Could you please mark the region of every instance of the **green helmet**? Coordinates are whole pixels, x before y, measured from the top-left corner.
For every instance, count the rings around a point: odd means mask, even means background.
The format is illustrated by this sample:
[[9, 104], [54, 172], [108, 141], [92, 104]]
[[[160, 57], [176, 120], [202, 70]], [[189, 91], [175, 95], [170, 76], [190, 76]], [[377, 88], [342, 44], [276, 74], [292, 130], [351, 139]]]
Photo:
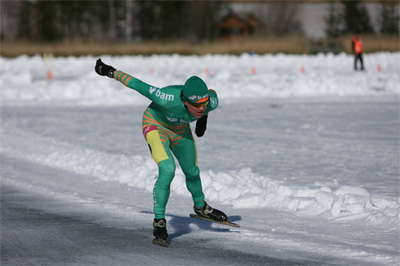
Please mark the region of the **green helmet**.
[[208, 89], [206, 85], [202, 79], [196, 76], [191, 76], [185, 83], [183, 87], [182, 94], [182, 95], [185, 101], [187, 101], [191, 103], [202, 103], [208, 101], [209, 99]]

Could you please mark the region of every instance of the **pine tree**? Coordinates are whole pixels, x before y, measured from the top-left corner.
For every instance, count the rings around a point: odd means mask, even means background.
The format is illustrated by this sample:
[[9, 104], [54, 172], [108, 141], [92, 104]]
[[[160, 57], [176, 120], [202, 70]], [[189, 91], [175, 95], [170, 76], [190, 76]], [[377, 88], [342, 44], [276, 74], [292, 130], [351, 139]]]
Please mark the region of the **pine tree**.
[[61, 35], [58, 28], [57, 17], [58, 12], [57, 7], [57, 2], [55, 1], [38, 0], [34, 5], [35, 16], [36, 20], [35, 19], [36, 24], [37, 34], [38, 39], [42, 41], [52, 42], [56, 41], [60, 39]]
[[381, 3], [381, 7], [380, 14], [378, 18], [379, 26], [380, 33], [387, 34], [399, 34], [399, 18], [398, 9], [396, 8], [396, 4], [395, 0], [390, 2], [383, 2]]
[[19, 16], [19, 20], [18, 37], [22, 39], [27, 39], [27, 40], [31, 39], [34, 35], [35, 31], [35, 26], [33, 18], [34, 17], [33, 6], [34, 6], [33, 2], [29, 1], [22, 1], [21, 3]]
[[193, 40], [206, 39], [212, 39], [216, 32], [217, 16], [219, 11], [222, 6], [222, 1], [182, 1], [177, 0], [173, 1], [142, 1], [138, 2], [138, 7], [140, 11], [137, 18], [140, 22], [140, 33], [143, 38], [147, 40], [178, 39], [183, 39], [185, 38]]
[[325, 32], [328, 37], [338, 37], [341, 33], [343, 30], [343, 16], [342, 11], [336, 2], [331, 2], [329, 8], [329, 12], [328, 17], [324, 17], [326, 23]]
[[340, 1], [344, 7], [344, 22], [345, 24], [344, 33], [374, 33], [374, 30], [372, 26], [368, 12], [364, 4], [361, 0], [354, 0], [350, 1]]

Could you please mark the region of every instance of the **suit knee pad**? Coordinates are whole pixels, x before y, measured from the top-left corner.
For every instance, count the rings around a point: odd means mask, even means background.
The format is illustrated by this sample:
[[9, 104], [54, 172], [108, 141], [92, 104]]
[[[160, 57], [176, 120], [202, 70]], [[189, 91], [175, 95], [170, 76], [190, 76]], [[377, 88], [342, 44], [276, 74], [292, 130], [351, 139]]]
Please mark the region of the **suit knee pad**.
[[158, 180], [159, 184], [163, 186], [164, 187], [169, 186], [173, 179], [175, 174], [175, 170], [176, 168], [174, 162], [172, 162], [169, 160], [164, 160], [159, 163], [159, 175]]

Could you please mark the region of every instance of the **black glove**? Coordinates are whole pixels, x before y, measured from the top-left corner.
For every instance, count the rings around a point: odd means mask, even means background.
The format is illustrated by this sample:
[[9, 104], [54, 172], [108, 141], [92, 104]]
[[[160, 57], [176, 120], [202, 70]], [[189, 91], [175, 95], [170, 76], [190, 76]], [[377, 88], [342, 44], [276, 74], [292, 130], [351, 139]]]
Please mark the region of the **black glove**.
[[198, 137], [202, 137], [203, 136], [205, 131], [206, 131], [207, 121], [208, 115], [201, 117], [198, 121], [197, 119], [196, 125], [195, 132]]
[[111, 78], [113, 78], [114, 73], [115, 69], [112, 66], [104, 64], [101, 60], [100, 58], [96, 61], [95, 72], [102, 76], [107, 76]]

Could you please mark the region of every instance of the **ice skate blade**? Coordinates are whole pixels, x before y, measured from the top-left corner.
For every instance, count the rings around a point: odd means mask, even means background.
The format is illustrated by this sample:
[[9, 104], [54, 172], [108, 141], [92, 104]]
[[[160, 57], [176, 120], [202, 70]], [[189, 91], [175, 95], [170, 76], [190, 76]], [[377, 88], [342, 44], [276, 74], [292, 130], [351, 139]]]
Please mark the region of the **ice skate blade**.
[[222, 225], [226, 225], [234, 227], [240, 228], [240, 224], [239, 226], [238, 224], [227, 221], [216, 221], [212, 219], [203, 217], [195, 214], [190, 214], [190, 217], [198, 219], [200, 219], [208, 221], [215, 223], [222, 224]]

